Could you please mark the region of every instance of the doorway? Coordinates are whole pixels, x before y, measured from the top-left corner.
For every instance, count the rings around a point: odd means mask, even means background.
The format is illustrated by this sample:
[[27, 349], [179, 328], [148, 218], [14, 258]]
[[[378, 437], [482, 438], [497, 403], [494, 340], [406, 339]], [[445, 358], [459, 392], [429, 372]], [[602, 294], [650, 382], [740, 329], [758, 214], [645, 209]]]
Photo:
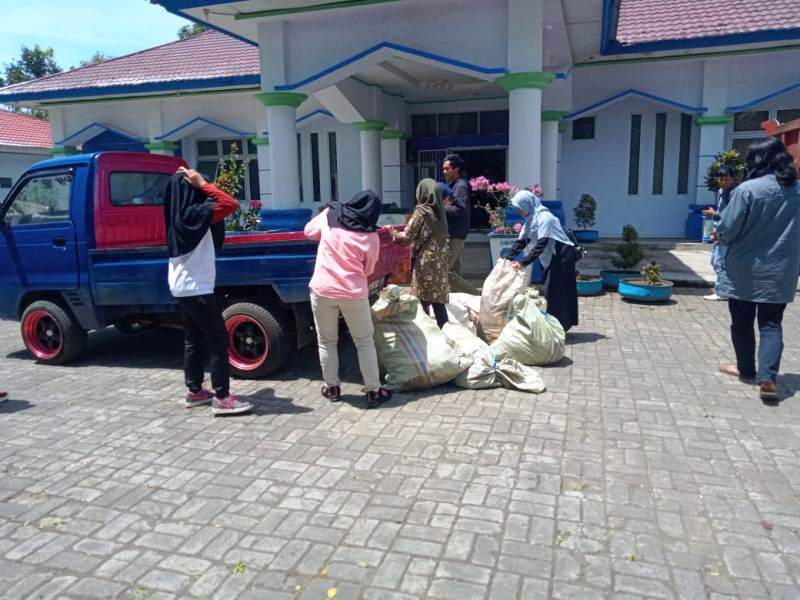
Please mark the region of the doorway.
[[[450, 151], [459, 154], [464, 162], [464, 168], [461, 175], [468, 180], [482, 175], [493, 183], [506, 182], [507, 150], [504, 146], [494, 148], [472, 149], [454, 149]], [[480, 199], [473, 194], [471, 214], [471, 229], [483, 230], [489, 228], [488, 213], [480, 206]]]

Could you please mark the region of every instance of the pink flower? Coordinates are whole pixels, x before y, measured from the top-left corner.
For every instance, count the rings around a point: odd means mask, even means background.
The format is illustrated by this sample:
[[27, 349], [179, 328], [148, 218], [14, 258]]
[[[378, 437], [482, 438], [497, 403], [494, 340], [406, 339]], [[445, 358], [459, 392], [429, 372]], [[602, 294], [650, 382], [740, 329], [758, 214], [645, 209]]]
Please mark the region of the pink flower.
[[523, 226], [519, 223], [515, 223], [513, 226], [513, 229], [515, 233], [519, 233], [521, 231], [522, 227]]
[[260, 200], [254, 199], [250, 201], [250, 207], [253, 209], [258, 210], [262, 208], [262, 203]]
[[470, 186], [473, 191], [487, 191], [491, 185], [488, 179], [484, 176], [480, 176], [470, 180]]

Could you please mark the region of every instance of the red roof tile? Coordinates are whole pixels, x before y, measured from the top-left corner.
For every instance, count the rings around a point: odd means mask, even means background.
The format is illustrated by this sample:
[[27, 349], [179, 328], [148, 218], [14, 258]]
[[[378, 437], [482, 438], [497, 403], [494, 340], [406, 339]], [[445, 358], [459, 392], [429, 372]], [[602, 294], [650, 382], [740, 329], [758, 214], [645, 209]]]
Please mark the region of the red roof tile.
[[44, 92], [53, 92], [97, 88], [212, 79], [245, 76], [260, 76], [259, 48], [216, 31], [210, 31], [193, 37], [172, 42], [102, 62], [0, 89], [0, 101], [4, 96]]
[[0, 109], [0, 145], [49, 148], [53, 146], [49, 122], [6, 110]]
[[621, 0], [619, 12], [616, 40], [621, 44], [632, 44], [670, 40], [683, 40], [727, 35], [800, 28], [800, 10], [797, 0]]

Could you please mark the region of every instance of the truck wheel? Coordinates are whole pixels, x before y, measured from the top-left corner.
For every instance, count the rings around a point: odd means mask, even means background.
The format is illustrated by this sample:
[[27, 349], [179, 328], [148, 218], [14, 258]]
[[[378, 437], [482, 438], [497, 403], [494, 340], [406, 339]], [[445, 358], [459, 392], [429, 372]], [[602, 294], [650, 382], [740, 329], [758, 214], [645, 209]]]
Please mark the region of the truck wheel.
[[270, 308], [251, 302], [239, 302], [226, 308], [223, 312], [228, 338], [229, 361], [233, 375], [239, 378], [250, 379], [263, 377], [282, 367], [289, 353], [289, 339], [285, 328], [273, 315]]
[[70, 361], [82, 353], [86, 346], [87, 340], [87, 332], [81, 328], [72, 315], [59, 305], [49, 301], [35, 301], [25, 308], [21, 322], [21, 331], [23, 340], [26, 346], [39, 362], [50, 364], [62, 364]]

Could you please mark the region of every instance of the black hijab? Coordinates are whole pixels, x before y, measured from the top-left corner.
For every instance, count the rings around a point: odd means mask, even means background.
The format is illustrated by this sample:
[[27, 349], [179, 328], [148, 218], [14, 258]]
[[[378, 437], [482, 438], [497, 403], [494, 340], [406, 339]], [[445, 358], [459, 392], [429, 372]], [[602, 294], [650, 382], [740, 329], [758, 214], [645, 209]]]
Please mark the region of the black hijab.
[[365, 190], [357, 193], [345, 203], [333, 202], [328, 205], [328, 223], [330, 227], [340, 227], [351, 231], [362, 232], [374, 232], [377, 228], [377, 223], [382, 208], [379, 196], [371, 190]]
[[182, 173], [174, 173], [168, 181], [164, 195], [164, 213], [166, 229], [168, 256], [172, 258], [184, 255], [194, 250], [203, 238], [207, 231], [211, 229], [215, 247], [219, 250], [224, 240], [224, 221], [212, 225], [211, 222], [215, 201], [205, 195], [202, 191], [186, 182]]

